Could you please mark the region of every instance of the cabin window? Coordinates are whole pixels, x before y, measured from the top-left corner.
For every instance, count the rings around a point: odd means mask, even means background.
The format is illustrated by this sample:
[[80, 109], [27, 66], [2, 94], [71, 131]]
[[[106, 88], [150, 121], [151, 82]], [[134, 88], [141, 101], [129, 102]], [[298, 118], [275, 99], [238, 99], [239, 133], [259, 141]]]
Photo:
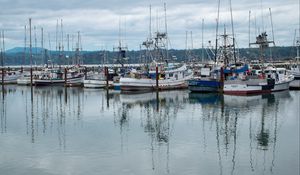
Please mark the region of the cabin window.
[[173, 77], [173, 73], [171, 73], [170, 72], [169, 77]]

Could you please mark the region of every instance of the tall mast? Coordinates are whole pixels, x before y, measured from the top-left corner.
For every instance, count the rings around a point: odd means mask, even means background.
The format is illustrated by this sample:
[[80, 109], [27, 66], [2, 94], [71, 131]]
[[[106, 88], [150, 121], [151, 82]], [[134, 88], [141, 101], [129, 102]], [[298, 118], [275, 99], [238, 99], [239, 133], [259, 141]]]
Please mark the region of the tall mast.
[[299, 20], [298, 18], [299, 22], [299, 27], [298, 31], [299, 29], [298, 38], [296, 42], [298, 43], [296, 43], [297, 51], [297, 59], [298, 69], [300, 69], [300, 65], [298, 64], [300, 64], [299, 60], [300, 62], [299, 58], [300, 60], [299, 56], [300, 57], [299, 53], [300, 55], [299, 51], [300, 53], [300, 0], [299, 1], [299, 7], [298, 11], [299, 15]]
[[64, 49], [64, 41], [63, 28], [63, 19], [61, 19], [61, 48], [62, 46], [61, 50], [63, 53]]
[[150, 14], [149, 19], [150, 17], [149, 22], [149, 40], [151, 40], [152, 36], [152, 30], [151, 32], [152, 24], [152, 16], [151, 12], [152, 8], [151, 10], [151, 5], [150, 3], [149, 12]]
[[237, 58], [236, 57], [235, 42], [235, 36], [234, 29], [233, 18], [232, 9], [232, 5], [231, 0], [229, 0], [230, 6], [231, 21], [232, 32], [233, 38], [232, 37], [233, 41], [233, 47], [234, 61], [236, 65]]
[[4, 34], [4, 30], [2, 30], [2, 58], [1, 62], [2, 68], [4, 66], [5, 54], [5, 44], [4, 39], [5, 41], [4, 37], [5, 39]]
[[25, 24], [24, 29], [24, 35], [25, 33], [24, 40], [24, 54], [23, 58], [22, 65], [25, 65], [26, 55], [26, 46], [27, 40], [26, 42], [27, 38], [27, 34], [26, 36], [27, 29]]
[[29, 34], [30, 40], [30, 65], [32, 69], [32, 39], [31, 26], [31, 18], [29, 18], [29, 29], [30, 33], [29, 31], [30, 36]]
[[41, 57], [43, 62], [45, 63], [44, 56], [44, 39], [43, 26], [41, 29]]
[[218, 33], [219, 23], [219, 19], [220, 5], [220, 0], [218, 0], [218, 6], [217, 15], [216, 24], [217, 22], [216, 29], [216, 39], [215, 43], [216, 41], [215, 46], [215, 64], [217, 61], [217, 57], [218, 43]]
[[250, 32], [251, 26], [250, 21], [251, 23], [251, 11], [249, 11], [249, 20], [248, 33], [248, 41], [249, 47], [250, 49], [251, 36]]
[[190, 31], [191, 43], [191, 50], [193, 50], [193, 35], [192, 31]]
[[271, 8], [269, 8], [270, 16], [271, 23], [272, 33], [273, 44], [275, 45], [274, 33], [273, 26], [273, 22], [272, 15]]
[[[35, 54], [37, 57], [37, 43], [36, 30], [36, 26], [34, 26], [34, 38], [35, 50]], [[36, 60], [35, 59], [35, 61], [36, 61]]]
[[167, 20], [167, 16], [166, 7], [166, 3], [164, 3], [164, 9], [165, 21], [165, 25], [166, 39], [166, 59], [168, 59], [168, 35]]
[[[51, 63], [52, 63], [51, 56], [51, 42], [50, 33], [48, 33], [49, 47], [49, 58]], [[46, 60], [46, 64], [48, 65], [48, 60]]]
[[201, 55], [202, 59], [202, 64], [204, 61], [204, 34], [203, 36], [204, 32], [204, 19], [202, 19], [202, 32], [201, 36], [202, 34], [201, 38], [202, 42], [202, 48], [201, 53], [202, 57]]
[[265, 31], [264, 22], [263, 12], [263, 8], [262, 7], [263, 7], [262, 2], [262, 0], [260, 2], [261, 8], [261, 12], [262, 22], [262, 32], [264, 32]]
[[186, 31], [185, 45], [186, 52], [186, 56], [188, 59], [188, 31]]
[[56, 53], [58, 50], [58, 20], [57, 18], [56, 29], [56, 33], [55, 37], [56, 39]]

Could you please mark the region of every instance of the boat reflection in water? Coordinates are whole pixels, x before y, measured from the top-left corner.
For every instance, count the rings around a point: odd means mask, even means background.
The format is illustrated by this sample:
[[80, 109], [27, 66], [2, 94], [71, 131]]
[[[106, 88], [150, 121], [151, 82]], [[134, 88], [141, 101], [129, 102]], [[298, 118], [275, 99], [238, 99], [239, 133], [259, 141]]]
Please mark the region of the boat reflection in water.
[[[186, 90], [178, 91], [153, 92], [138, 94], [121, 94], [117, 91], [98, 89], [66, 88], [62, 87], [32, 87], [7, 86], [1, 92], [2, 96], [0, 110], [1, 127], [0, 142], [0, 170], [5, 174], [18, 174], [25, 171], [30, 173], [41, 172], [48, 172], [52, 174], [121, 174], [175, 174], [291, 174], [297, 174], [297, 164], [299, 153], [299, 132], [295, 132], [299, 126], [298, 119], [300, 93], [286, 91], [264, 95], [244, 97], [215, 94], [204, 94], [190, 93]], [[27, 159], [15, 165], [15, 160]]]

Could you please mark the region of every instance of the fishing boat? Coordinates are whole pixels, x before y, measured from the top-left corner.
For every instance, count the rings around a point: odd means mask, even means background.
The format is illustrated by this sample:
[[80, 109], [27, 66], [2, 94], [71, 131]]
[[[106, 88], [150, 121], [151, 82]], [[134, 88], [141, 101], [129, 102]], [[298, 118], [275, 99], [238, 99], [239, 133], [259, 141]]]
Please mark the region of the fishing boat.
[[47, 86], [64, 85], [65, 81], [63, 77], [63, 72], [59, 69], [45, 69], [45, 70], [41, 72], [41, 73], [37, 78], [35, 81], [35, 85], [38, 86]]
[[17, 79], [21, 77], [22, 75], [22, 73], [18, 71], [7, 71], [9, 72], [5, 72], [4, 75], [4, 77], [2, 72], [1, 71], [0, 78], [0, 84], [2, 84], [2, 76], [3, 76], [3, 84], [15, 84], [17, 83]]
[[[103, 72], [97, 73], [99, 72], [95, 72], [93, 73], [87, 77], [88, 78], [83, 81], [83, 83], [85, 88], [105, 88], [107, 84], [105, 73]], [[109, 87], [112, 87], [113, 85], [113, 81], [108, 81]]]
[[294, 90], [299, 89], [300, 91], [300, 64], [295, 64], [291, 66], [291, 68], [290, 72], [294, 77], [294, 81], [290, 82], [289, 87], [290, 89]]
[[197, 75], [192, 78], [193, 79], [188, 80], [188, 87], [191, 92], [217, 92], [222, 91], [223, 84], [220, 80], [220, 69], [216, 69], [210, 70], [212, 69], [208, 67], [206, 68], [204, 67], [200, 69], [200, 75], [197, 76]]
[[[290, 89], [296, 90], [300, 90], [300, 11], [298, 11], [299, 15], [298, 17], [299, 21], [298, 36], [295, 45], [297, 49], [297, 53], [296, 58], [294, 64], [291, 65], [291, 69], [290, 72], [294, 77], [294, 81], [290, 82]], [[300, 0], [299, 2], [299, 9], [300, 7]]]
[[30, 85], [31, 81], [30, 72], [23, 72], [22, 76], [17, 79], [17, 84], [20, 85]]
[[74, 66], [74, 67], [67, 69], [67, 82], [66, 80], [65, 86], [73, 87], [76, 86], [81, 86], [83, 84], [84, 78], [84, 74], [81, 67], [77, 66]]
[[[143, 74], [136, 72], [131, 72], [130, 77], [121, 77], [120, 80], [120, 85], [121, 91], [152, 91], [158, 88], [160, 90], [182, 89], [188, 87], [187, 80], [191, 79], [193, 75], [193, 73], [187, 69], [186, 65], [185, 64], [177, 68], [161, 70], [157, 76], [155, 71], [151, 71], [150, 70], [148, 74]], [[158, 79], [157, 81], [156, 79], [156, 75]]]
[[287, 71], [286, 68], [280, 68], [270, 67], [266, 67], [268, 68], [264, 69], [264, 74], [268, 77], [266, 78], [271, 78], [275, 80], [274, 88], [272, 88], [272, 92], [288, 90], [289, 88], [289, 84], [294, 80], [294, 76]]
[[275, 80], [271, 78], [266, 78], [256, 75], [250, 75], [251, 70], [250, 72], [248, 65], [247, 64], [242, 67], [243, 68], [238, 69], [234, 68], [234, 67], [230, 69], [224, 69], [224, 85], [223, 90], [224, 94], [237, 95], [257, 95], [262, 94], [271, 93], [271, 90], [274, 88]]

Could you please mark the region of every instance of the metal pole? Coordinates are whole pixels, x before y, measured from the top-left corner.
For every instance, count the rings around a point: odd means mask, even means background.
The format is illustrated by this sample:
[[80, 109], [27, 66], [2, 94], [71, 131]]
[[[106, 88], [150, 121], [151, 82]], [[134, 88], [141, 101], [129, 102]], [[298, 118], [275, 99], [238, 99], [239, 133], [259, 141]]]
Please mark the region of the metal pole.
[[158, 71], [158, 67], [156, 64], [156, 89], [158, 92], [159, 88], [159, 78]]
[[109, 86], [109, 79], [108, 81], [109, 77], [108, 67], [105, 66], [105, 70], [106, 82], [106, 87], [108, 90]]
[[30, 37], [30, 84], [31, 88], [33, 84], [33, 79], [32, 75], [33, 77], [32, 72], [32, 40], [31, 25], [31, 18], [29, 18], [29, 27], [30, 33], [29, 31]]
[[65, 86], [67, 86], [67, 68], [65, 66], [64, 72], [64, 76]]

